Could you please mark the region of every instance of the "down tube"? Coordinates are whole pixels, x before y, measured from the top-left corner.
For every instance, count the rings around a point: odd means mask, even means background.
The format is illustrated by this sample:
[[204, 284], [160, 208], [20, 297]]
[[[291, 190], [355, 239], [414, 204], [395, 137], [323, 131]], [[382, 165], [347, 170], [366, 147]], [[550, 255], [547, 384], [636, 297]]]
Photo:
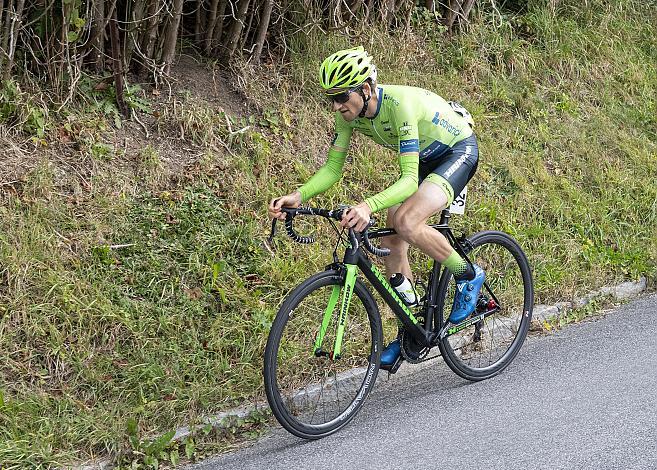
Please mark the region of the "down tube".
[[427, 334], [419, 321], [410, 310], [396, 294], [384, 275], [364, 256], [359, 253], [357, 265], [371, 284], [395, 313], [402, 322], [406, 331], [410, 333], [421, 345], [429, 346], [429, 339]]

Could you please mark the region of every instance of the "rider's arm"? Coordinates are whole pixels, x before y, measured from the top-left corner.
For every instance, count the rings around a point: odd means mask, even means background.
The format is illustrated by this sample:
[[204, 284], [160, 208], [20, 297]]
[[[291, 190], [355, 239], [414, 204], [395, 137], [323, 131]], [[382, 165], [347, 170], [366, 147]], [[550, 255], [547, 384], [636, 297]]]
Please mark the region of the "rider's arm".
[[304, 202], [316, 195], [322, 193], [328, 189], [340, 179], [344, 165], [350, 140], [353, 130], [350, 126], [347, 126], [342, 119], [336, 117], [336, 134], [328, 153], [328, 160], [305, 184], [298, 189], [301, 194], [302, 202]]
[[417, 152], [413, 154], [400, 155], [399, 160], [401, 175], [399, 179], [392, 185], [383, 191], [373, 196], [366, 199], [365, 201], [372, 211], [375, 212], [388, 208], [402, 202], [418, 190], [418, 174], [419, 156]]
[[417, 119], [413, 117], [411, 112], [404, 113], [401, 109], [396, 119], [399, 124], [399, 162], [401, 173], [399, 180], [383, 191], [365, 200], [373, 213], [390, 207], [402, 202], [418, 190], [419, 142]]

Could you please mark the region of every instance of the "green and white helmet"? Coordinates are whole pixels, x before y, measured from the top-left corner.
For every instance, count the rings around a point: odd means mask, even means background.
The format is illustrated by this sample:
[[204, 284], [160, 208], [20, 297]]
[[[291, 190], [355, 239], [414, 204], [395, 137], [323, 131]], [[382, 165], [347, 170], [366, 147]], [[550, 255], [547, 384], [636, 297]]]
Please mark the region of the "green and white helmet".
[[362, 84], [369, 78], [376, 80], [376, 68], [372, 61], [372, 57], [368, 55], [362, 46], [339, 51], [331, 55], [324, 60], [319, 71], [320, 84], [325, 91], [336, 89], [348, 89], [356, 87]]

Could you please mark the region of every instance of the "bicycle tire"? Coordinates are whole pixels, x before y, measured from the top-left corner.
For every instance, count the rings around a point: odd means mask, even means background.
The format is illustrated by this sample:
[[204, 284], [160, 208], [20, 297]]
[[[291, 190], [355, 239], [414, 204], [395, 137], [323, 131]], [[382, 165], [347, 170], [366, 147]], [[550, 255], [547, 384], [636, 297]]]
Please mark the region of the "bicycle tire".
[[[508, 366], [517, 355], [527, 335], [531, 321], [534, 294], [531, 270], [526, 256], [516, 241], [508, 234], [496, 231], [482, 231], [469, 238], [471, 249], [468, 256], [472, 261], [482, 267], [486, 274], [486, 284], [499, 301], [500, 311], [489, 316], [479, 322], [479, 327], [472, 325], [458, 333], [444, 338], [439, 343], [439, 348], [444, 360], [451, 370], [467, 380], [477, 381], [486, 379], [498, 374]], [[446, 269], [441, 276], [438, 292], [438, 311], [443, 313], [443, 318], [447, 319], [451, 310], [456, 285], [450, 272]], [[490, 301], [491, 295], [483, 287], [480, 295], [486, 296], [482, 302]]]
[[[315, 334], [319, 331], [330, 294], [335, 286], [343, 287], [345, 277], [333, 269], [311, 276], [291, 292], [280, 308], [272, 325], [265, 350], [264, 365], [264, 383], [267, 399], [274, 415], [280, 424], [289, 432], [304, 439], [318, 439], [334, 433], [349, 423], [360, 410], [367, 396], [373, 387], [379, 370], [381, 350], [383, 340], [381, 319], [374, 297], [360, 280], [356, 280], [347, 316], [341, 357], [335, 360], [329, 356], [315, 356], [314, 351]], [[328, 352], [333, 349], [336, 318], [340, 307], [338, 302], [322, 345]]]

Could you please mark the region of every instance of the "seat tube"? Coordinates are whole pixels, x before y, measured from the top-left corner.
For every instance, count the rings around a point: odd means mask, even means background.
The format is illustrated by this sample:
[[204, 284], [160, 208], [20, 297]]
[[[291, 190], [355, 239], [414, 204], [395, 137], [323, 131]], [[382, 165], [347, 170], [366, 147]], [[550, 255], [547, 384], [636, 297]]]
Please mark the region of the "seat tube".
[[347, 314], [349, 307], [355, 284], [357, 271], [357, 265], [353, 264], [346, 264], [346, 273], [344, 287], [342, 290], [342, 301], [339, 315], [336, 335], [333, 353], [333, 360], [340, 358]]

